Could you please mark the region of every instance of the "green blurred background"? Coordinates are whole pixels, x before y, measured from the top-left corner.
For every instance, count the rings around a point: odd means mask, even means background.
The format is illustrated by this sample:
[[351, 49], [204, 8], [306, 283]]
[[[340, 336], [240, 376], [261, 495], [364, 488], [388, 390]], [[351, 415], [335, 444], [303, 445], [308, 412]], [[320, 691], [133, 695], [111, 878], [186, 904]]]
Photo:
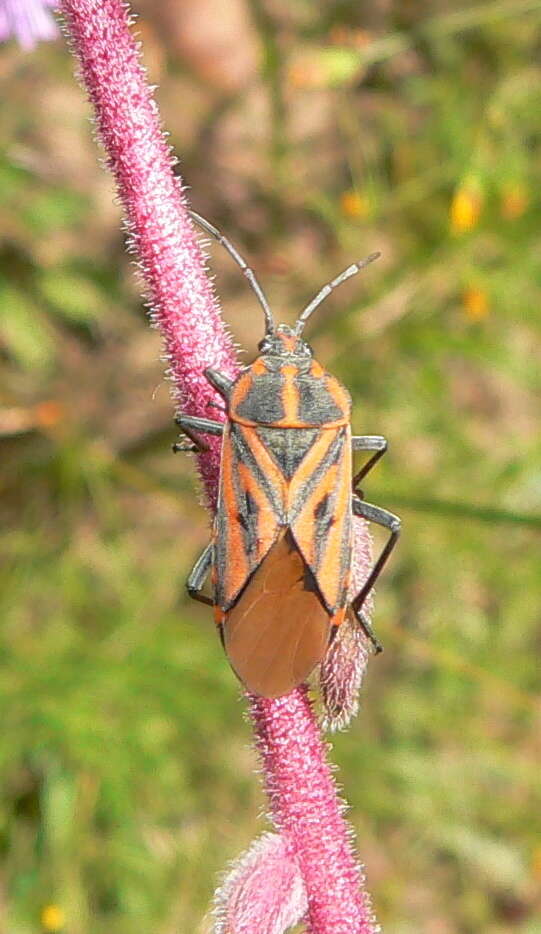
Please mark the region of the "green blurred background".
[[[391, 451], [366, 483], [366, 497], [403, 515], [404, 537], [378, 589], [375, 623], [387, 651], [370, 665], [359, 715], [348, 732], [336, 736], [333, 749], [381, 924], [388, 934], [539, 934], [541, 907], [539, 629], [541, 478], [539, 433], [541, 252], [541, 2], [494, 2], [472, 5], [436, 0], [375, 0], [371, 3], [264, 0], [137, 0], [145, 60], [195, 208], [223, 228], [256, 267], [278, 316], [290, 321], [321, 284], [357, 258], [379, 248], [384, 258], [330, 299], [309, 328], [316, 354], [354, 393], [354, 430], [387, 435]], [[255, 756], [237, 685], [223, 657], [208, 612], [184, 599], [183, 577], [209, 535], [192, 462], [169, 453], [175, 433], [158, 334], [149, 328], [131, 263], [126, 255], [110, 178], [99, 164], [87, 107], [61, 40], [24, 55], [13, 43], [0, 48], [2, 99], [0, 317], [1, 550], [0, 929], [8, 934], [108, 934], [200, 932], [217, 875], [264, 827]], [[250, 360], [263, 320], [243, 279], [224, 252], [212, 247], [212, 264], [228, 322]]]

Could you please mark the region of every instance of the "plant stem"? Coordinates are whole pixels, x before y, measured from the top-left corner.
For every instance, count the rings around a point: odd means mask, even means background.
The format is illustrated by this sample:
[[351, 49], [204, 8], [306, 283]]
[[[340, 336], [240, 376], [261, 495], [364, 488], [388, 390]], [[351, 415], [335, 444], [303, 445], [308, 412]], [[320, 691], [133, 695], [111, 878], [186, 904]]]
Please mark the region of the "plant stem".
[[[61, 5], [73, 49], [79, 61], [84, 82], [95, 111], [97, 126], [125, 211], [131, 246], [138, 255], [151, 302], [153, 320], [162, 332], [176, 396], [188, 412], [208, 417], [207, 403], [213, 394], [204, 376], [204, 368], [211, 366], [233, 376], [237, 370], [232, 344], [223, 324], [190, 219], [181, 182], [173, 176], [173, 159], [159, 123], [157, 107], [140, 61], [138, 47], [129, 29], [131, 22], [127, 6], [122, 0], [62, 0]], [[309, 907], [308, 920], [311, 934], [375, 934], [376, 928], [367, 897], [360, 889], [361, 871], [353, 856], [348, 826], [341, 815], [341, 805], [314, 715], [304, 688], [275, 701], [249, 698], [274, 821], [293, 843], [306, 889]], [[220, 453], [218, 442], [198, 458], [209, 505], [216, 506]]]

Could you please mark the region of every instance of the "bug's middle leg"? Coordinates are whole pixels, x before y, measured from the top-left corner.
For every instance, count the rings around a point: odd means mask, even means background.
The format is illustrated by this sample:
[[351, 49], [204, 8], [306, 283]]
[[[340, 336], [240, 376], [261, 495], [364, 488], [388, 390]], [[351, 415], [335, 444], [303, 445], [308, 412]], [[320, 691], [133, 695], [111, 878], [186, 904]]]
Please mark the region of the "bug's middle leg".
[[189, 575], [186, 584], [187, 591], [191, 598], [207, 605], [213, 606], [213, 601], [201, 592], [212, 567], [212, 543], [209, 543], [204, 550], [196, 562]]
[[374, 586], [399, 537], [401, 526], [400, 519], [389, 511], [377, 506], [365, 502], [355, 495], [352, 501], [353, 514], [382, 526], [390, 531], [390, 536], [375, 563], [371, 571], [351, 605], [356, 616], [363, 629], [374, 645], [376, 652], [380, 652], [382, 648], [373, 631], [365, 615], [362, 611], [362, 607], [368, 595]]
[[358, 485], [361, 481], [386, 452], [388, 445], [387, 440], [382, 436], [373, 435], [359, 436], [354, 435], [351, 439], [352, 447], [352, 451], [370, 451], [375, 452], [363, 466], [359, 472], [353, 477], [353, 488], [355, 493], [362, 496], [361, 492], [358, 488]]
[[176, 424], [180, 427], [184, 434], [190, 439], [191, 443], [183, 442], [173, 444], [173, 452], [200, 452], [208, 450], [208, 447], [203, 440], [199, 437], [199, 433], [220, 436], [223, 434], [224, 427], [223, 423], [214, 420], [182, 414], [175, 419]]

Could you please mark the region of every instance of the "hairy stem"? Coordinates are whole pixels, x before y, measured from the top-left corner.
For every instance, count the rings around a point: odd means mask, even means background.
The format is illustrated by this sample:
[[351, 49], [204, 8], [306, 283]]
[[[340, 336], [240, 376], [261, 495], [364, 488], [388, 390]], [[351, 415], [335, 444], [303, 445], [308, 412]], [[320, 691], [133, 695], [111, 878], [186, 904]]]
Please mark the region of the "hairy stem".
[[[130, 244], [138, 257], [151, 304], [153, 320], [162, 333], [176, 397], [187, 412], [208, 417], [207, 403], [213, 394], [202, 372], [209, 365], [233, 376], [237, 370], [231, 341], [223, 324], [189, 215], [182, 183], [173, 173], [174, 160], [159, 123], [158, 111], [141, 64], [127, 6], [120, 0], [62, 0], [61, 5], [71, 45], [80, 63], [81, 75], [95, 111], [96, 124], [125, 212]], [[312, 934], [373, 934], [376, 930], [367, 899], [360, 887], [361, 873], [353, 854], [348, 827], [341, 814], [342, 808], [313, 712], [304, 688], [275, 701], [249, 698], [273, 819], [295, 849], [307, 894], [309, 927]], [[216, 505], [219, 468], [219, 443], [214, 442], [210, 451], [198, 459], [210, 507]]]

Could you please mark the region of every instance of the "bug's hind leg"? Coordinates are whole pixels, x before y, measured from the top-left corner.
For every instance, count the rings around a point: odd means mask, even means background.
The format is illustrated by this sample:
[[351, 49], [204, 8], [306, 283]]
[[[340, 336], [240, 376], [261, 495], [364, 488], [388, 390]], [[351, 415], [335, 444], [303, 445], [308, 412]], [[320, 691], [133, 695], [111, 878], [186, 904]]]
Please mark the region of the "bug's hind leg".
[[191, 598], [207, 605], [213, 606], [213, 601], [201, 592], [212, 566], [212, 543], [209, 543], [204, 550], [196, 562], [189, 575], [186, 584], [187, 591]]
[[388, 445], [387, 440], [382, 436], [373, 435], [359, 436], [353, 435], [351, 441], [353, 451], [371, 451], [375, 452], [371, 458], [366, 462], [358, 473], [353, 478], [353, 491], [362, 498], [362, 492], [358, 489], [358, 485], [361, 481], [375, 465], [386, 452]]
[[379, 654], [383, 651], [383, 647], [376, 635], [365, 613], [361, 611], [354, 610], [355, 616], [361, 628], [373, 646], [375, 654]]
[[354, 515], [358, 516], [382, 526], [390, 531], [390, 536], [357, 596], [352, 601], [352, 608], [363, 629], [374, 645], [376, 652], [380, 652], [383, 648], [375, 636], [365, 615], [361, 611], [366, 598], [374, 586], [399, 537], [401, 526], [400, 519], [389, 511], [377, 506], [369, 504], [354, 495], [352, 505]]
[[208, 450], [208, 447], [205, 443], [198, 435], [199, 433], [215, 435], [219, 436], [223, 434], [224, 427], [223, 423], [214, 420], [202, 418], [196, 416], [180, 415], [175, 420], [176, 424], [180, 427], [184, 434], [190, 439], [191, 443], [187, 442], [174, 443], [173, 448], [174, 453], [183, 452], [200, 452]]

